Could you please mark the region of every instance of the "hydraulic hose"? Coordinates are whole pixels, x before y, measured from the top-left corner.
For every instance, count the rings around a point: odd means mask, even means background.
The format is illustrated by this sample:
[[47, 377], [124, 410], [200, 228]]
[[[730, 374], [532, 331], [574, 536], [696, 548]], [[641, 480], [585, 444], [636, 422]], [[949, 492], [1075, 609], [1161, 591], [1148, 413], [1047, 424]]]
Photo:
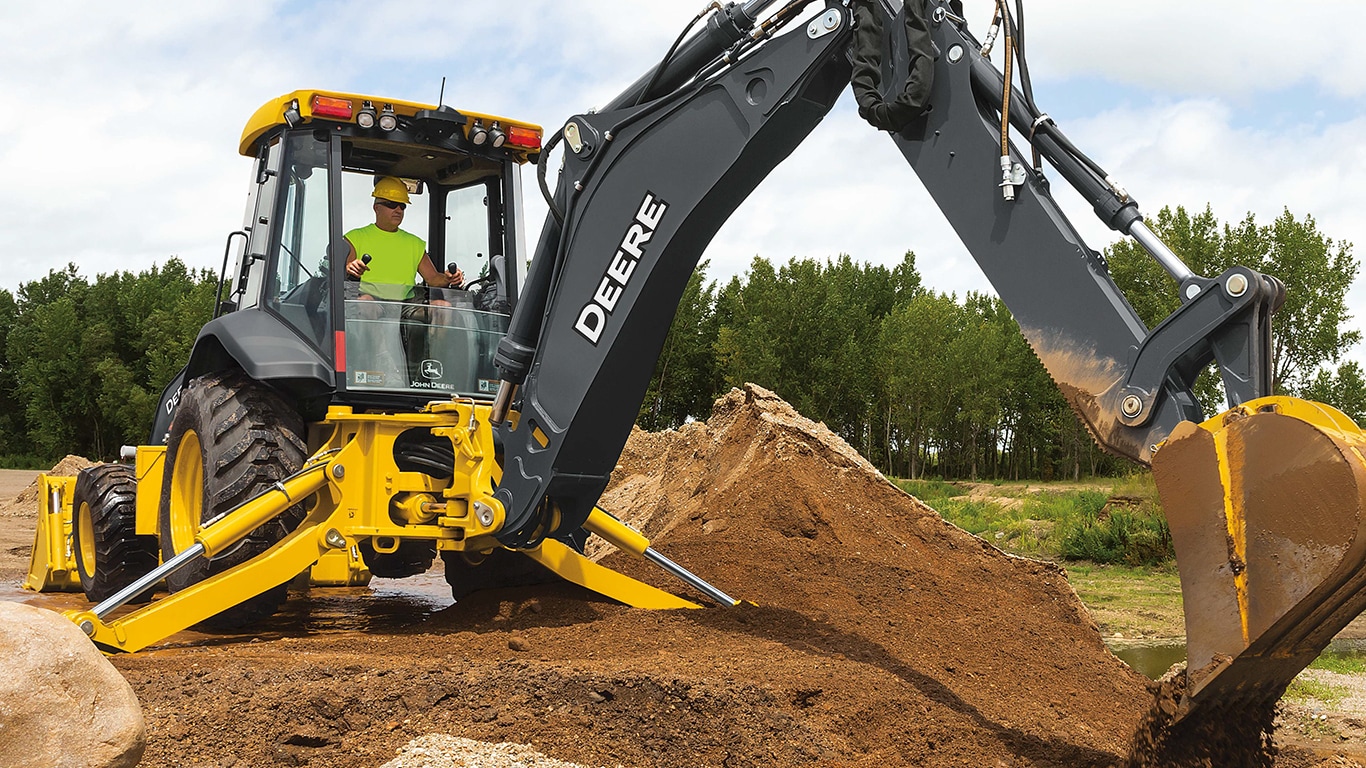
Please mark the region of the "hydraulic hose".
[[646, 99], [647, 95], [653, 93], [661, 74], [665, 69], [684, 39], [698, 21], [714, 10], [721, 11], [722, 7], [717, 3], [713, 2], [697, 14], [682, 30], [667, 51], [655, 69], [648, 84], [641, 91], [637, 98], [636, 105], [640, 104]]
[[549, 190], [546, 174], [550, 153], [563, 137], [563, 129], [555, 132], [546, 142], [539, 155], [537, 163], [537, 178], [540, 189], [550, 211], [559, 225], [563, 227], [564, 219], [563, 213], [557, 206], [553, 193]]

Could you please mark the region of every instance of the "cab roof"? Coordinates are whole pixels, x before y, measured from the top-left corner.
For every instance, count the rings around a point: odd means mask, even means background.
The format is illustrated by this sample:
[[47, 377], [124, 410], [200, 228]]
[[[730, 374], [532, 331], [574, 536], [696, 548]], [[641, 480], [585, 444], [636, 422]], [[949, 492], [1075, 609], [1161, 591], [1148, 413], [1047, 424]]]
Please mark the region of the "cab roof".
[[[311, 89], [293, 91], [266, 102], [249, 119], [241, 136], [239, 151], [243, 156], [254, 157], [257, 151], [256, 143], [274, 127], [287, 125], [292, 118], [304, 124], [317, 120], [355, 124], [361, 111], [368, 106], [375, 115], [391, 111], [398, 117], [411, 118], [426, 110], [437, 110], [439, 106], [372, 96]], [[509, 137], [503, 148], [519, 162], [525, 163], [541, 149], [542, 128], [535, 124], [483, 113], [460, 111], [465, 120], [461, 129], [469, 140], [478, 127], [488, 129], [496, 125]], [[383, 135], [379, 128], [374, 128], [380, 139]]]

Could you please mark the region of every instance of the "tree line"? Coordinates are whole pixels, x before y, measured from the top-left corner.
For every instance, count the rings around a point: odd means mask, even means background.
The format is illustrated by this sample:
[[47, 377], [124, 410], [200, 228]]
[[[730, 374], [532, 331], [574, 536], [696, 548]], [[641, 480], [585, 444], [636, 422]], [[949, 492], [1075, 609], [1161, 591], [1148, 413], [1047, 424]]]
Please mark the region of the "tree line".
[[[959, 297], [926, 287], [910, 252], [895, 267], [858, 263], [846, 255], [823, 261], [794, 259], [779, 265], [755, 256], [747, 272], [720, 285], [707, 279], [705, 261], [689, 281], [638, 415], [641, 427], [660, 430], [709, 416], [712, 402], [731, 387], [750, 381], [774, 390], [805, 415], [824, 422], [888, 475], [915, 478], [1051, 479], [1123, 472], [1128, 465], [1100, 451], [1067, 405], [998, 298], [976, 292]], [[40, 467], [69, 452], [109, 460], [121, 445], [145, 441], [163, 388], [183, 365], [198, 331], [212, 314], [216, 276], [173, 259], [150, 270], [83, 277], [73, 264], [10, 292], [0, 289], [0, 463]], [[1236, 263], [1282, 277], [1293, 289], [1276, 319], [1275, 367], [1278, 391], [1334, 404], [1360, 422], [1366, 415], [1366, 377], [1355, 362], [1341, 360], [1360, 335], [1347, 329], [1346, 293], [1358, 271], [1350, 246], [1322, 235], [1312, 217], [1297, 218], [1287, 211], [1270, 224], [1259, 225], [1251, 215], [1236, 224], [1220, 224], [1207, 209], [1193, 215], [1181, 208], [1162, 210], [1151, 226], [1199, 274], [1216, 275]], [[1113, 276], [1145, 323], [1153, 327], [1179, 304], [1175, 283], [1132, 243], [1120, 242], [1104, 252]], [[1221, 410], [1213, 375], [1202, 380], [1198, 392], [1211, 415]]]
[[192, 271], [176, 258], [140, 273], [120, 272], [98, 275], [93, 282], [80, 275], [75, 264], [49, 273], [46, 277], [21, 285], [16, 294], [0, 289], [0, 453], [7, 465], [43, 466], [68, 453], [106, 459], [116, 458], [121, 445], [147, 442], [153, 414], [165, 386], [184, 364], [199, 329], [212, 315], [216, 277], [209, 271]]
[[[911, 478], [1051, 479], [1127, 471], [1129, 465], [1099, 451], [1019, 332], [1017, 325], [999, 298], [972, 292], [961, 298], [925, 287], [910, 251], [896, 268], [857, 264], [848, 255], [822, 262], [795, 259], [780, 267], [756, 256], [747, 274], [720, 286], [705, 282], [705, 263], [689, 283], [638, 419], [644, 428], [659, 429], [706, 417], [713, 397], [748, 380], [771, 388], [806, 415], [824, 422], [887, 474]], [[1297, 218], [1287, 210], [1270, 224], [1259, 224], [1251, 213], [1235, 224], [1220, 223], [1207, 207], [1195, 215], [1180, 207], [1163, 209], [1150, 226], [1198, 274], [1214, 276], [1240, 264], [1281, 278], [1291, 288], [1275, 319], [1274, 369], [1277, 394], [1296, 395], [1338, 406], [1359, 423], [1366, 418], [1366, 380], [1359, 364], [1342, 358], [1361, 338], [1350, 329], [1346, 294], [1359, 269], [1350, 244], [1323, 235], [1312, 217]], [[1179, 306], [1178, 285], [1133, 241], [1120, 241], [1103, 252], [1112, 275], [1144, 322], [1152, 329]], [[1216, 374], [1209, 371], [1199, 381], [1196, 391], [1209, 416], [1225, 409]]]

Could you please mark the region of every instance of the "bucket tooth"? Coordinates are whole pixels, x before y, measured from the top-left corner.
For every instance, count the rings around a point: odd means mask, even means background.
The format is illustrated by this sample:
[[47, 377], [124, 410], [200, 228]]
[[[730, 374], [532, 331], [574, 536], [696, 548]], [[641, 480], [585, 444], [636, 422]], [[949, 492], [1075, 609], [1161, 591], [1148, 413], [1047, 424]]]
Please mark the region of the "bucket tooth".
[[1366, 463], [1366, 436], [1345, 416], [1328, 406], [1277, 396], [1252, 401], [1197, 426], [1188, 422], [1178, 425], [1153, 460], [1153, 470], [1172, 534], [1185, 604], [1189, 678], [1183, 709], [1232, 700], [1274, 702], [1295, 676], [1321, 653], [1331, 639], [1366, 607]]

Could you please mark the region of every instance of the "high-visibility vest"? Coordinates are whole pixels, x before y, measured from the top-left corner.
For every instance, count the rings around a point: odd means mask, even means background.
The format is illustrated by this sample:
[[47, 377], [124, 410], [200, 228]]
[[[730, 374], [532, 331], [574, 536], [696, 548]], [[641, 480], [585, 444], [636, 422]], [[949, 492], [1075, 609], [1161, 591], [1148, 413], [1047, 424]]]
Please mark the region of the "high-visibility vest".
[[372, 256], [361, 282], [361, 291], [378, 299], [400, 301], [411, 297], [419, 264], [425, 253], [425, 243], [421, 238], [401, 230], [386, 232], [374, 224], [347, 232], [345, 237], [352, 244], [358, 258], [366, 254]]

